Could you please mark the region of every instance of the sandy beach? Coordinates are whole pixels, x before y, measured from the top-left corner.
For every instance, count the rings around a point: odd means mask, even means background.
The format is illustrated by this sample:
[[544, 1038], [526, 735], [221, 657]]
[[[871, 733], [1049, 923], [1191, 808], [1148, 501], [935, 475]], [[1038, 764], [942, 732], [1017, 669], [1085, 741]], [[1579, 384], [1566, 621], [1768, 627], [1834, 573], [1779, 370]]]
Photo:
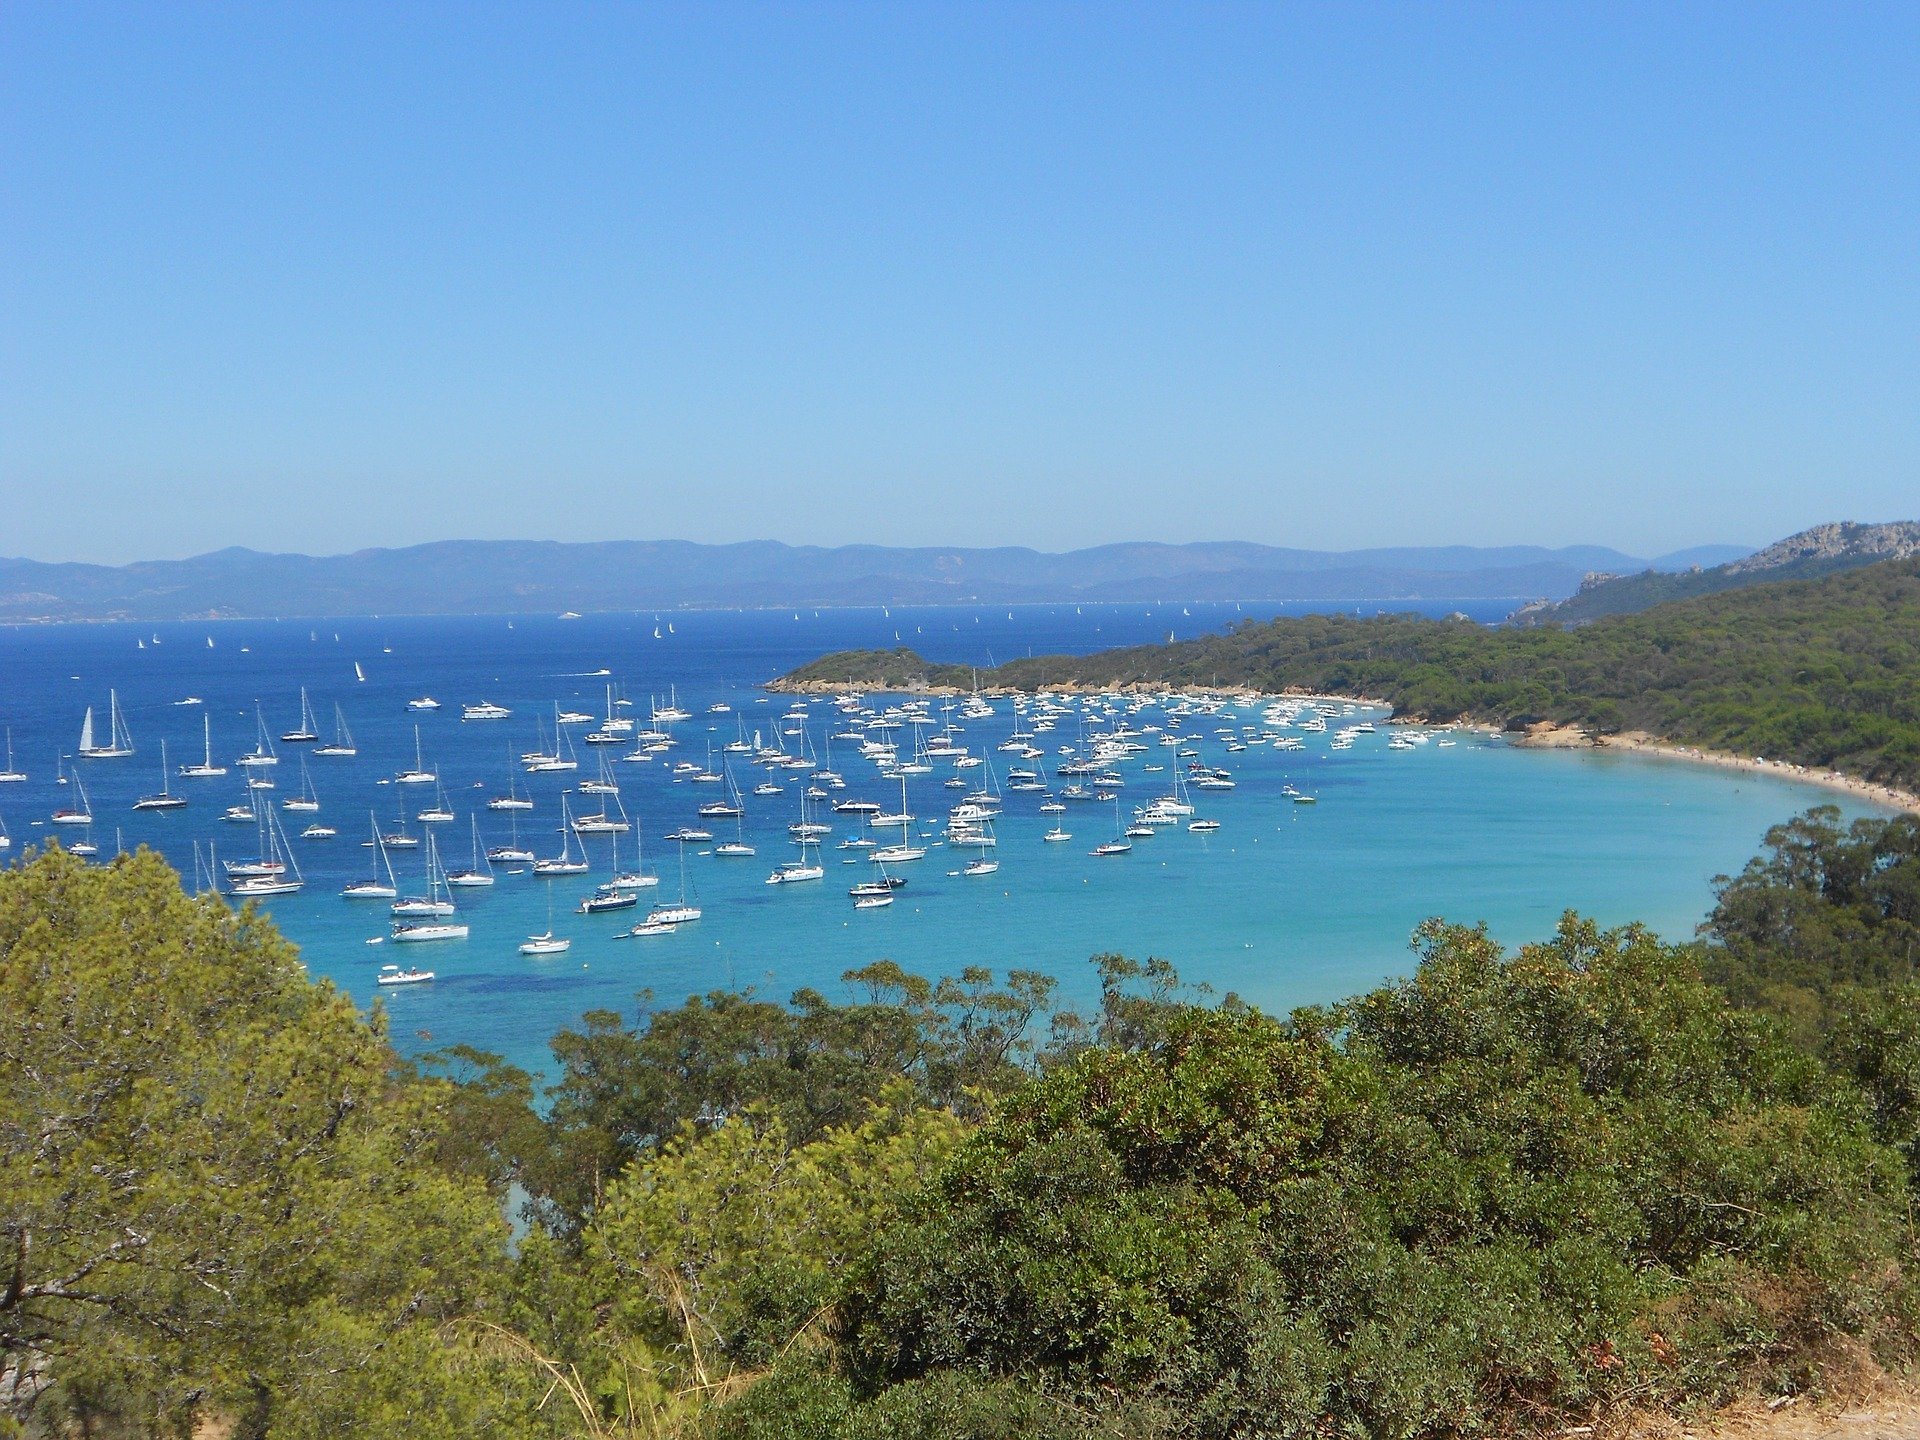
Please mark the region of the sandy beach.
[[1782, 776], [1835, 790], [1893, 810], [1920, 813], [1920, 795], [1836, 771], [1670, 743], [1643, 732], [1629, 732], [1597, 738], [1577, 729], [1557, 728], [1514, 738], [1514, 744], [1529, 748], [1574, 748], [1582, 746], [1629, 753], [1650, 758], [1700, 764], [1770, 776]]

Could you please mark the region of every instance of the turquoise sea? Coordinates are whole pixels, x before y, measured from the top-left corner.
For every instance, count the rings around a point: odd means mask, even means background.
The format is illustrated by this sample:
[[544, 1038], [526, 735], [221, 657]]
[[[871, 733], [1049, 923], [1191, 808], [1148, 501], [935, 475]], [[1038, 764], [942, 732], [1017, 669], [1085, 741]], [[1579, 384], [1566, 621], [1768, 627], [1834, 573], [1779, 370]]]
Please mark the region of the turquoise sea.
[[[358, 744], [357, 757], [306, 760], [322, 813], [283, 815], [289, 835], [318, 819], [339, 829], [336, 839], [292, 841], [307, 888], [265, 903], [317, 973], [371, 1003], [380, 964], [413, 961], [436, 970], [433, 983], [384, 993], [402, 1049], [466, 1041], [540, 1069], [551, 1033], [595, 1007], [634, 1013], [645, 990], [667, 1005], [706, 988], [750, 986], [781, 999], [803, 985], [843, 997], [842, 971], [884, 957], [932, 977], [975, 964], [1055, 973], [1070, 1001], [1092, 996], [1091, 955], [1108, 950], [1170, 959], [1185, 977], [1277, 1011], [1352, 994], [1409, 968], [1408, 934], [1426, 916], [1485, 923], [1508, 943], [1544, 936], [1567, 907], [1615, 924], [1640, 919], [1671, 938], [1689, 937], [1711, 903], [1711, 877], [1743, 865], [1769, 825], [1835, 794], [1793, 781], [1629, 756], [1522, 750], [1468, 732], [1394, 751], [1388, 726], [1335, 752], [1330, 736], [1288, 729], [1306, 748], [1226, 750], [1218, 729], [1261, 724], [1258, 704], [1181, 722], [1202, 762], [1230, 770], [1236, 788], [1194, 794], [1215, 834], [1166, 827], [1122, 857], [1087, 853], [1114, 830], [1114, 806], [1082, 801], [1060, 817], [1038, 814], [1039, 794], [1006, 793], [992, 877], [957, 875], [965, 855], [939, 847], [896, 872], [908, 881], [890, 909], [854, 912], [846, 892], [871, 866], [835, 844], [864, 826], [830, 812], [822, 883], [767, 886], [770, 868], [788, 858], [806, 772], [784, 771], [780, 797], [746, 797], [750, 859], [719, 859], [708, 845], [686, 846], [687, 877], [705, 918], [670, 935], [616, 942], [637, 911], [583, 917], [572, 908], [609, 871], [609, 842], [588, 840], [595, 873], [552, 881], [556, 930], [575, 941], [569, 954], [530, 960], [516, 946], [547, 923], [547, 882], [501, 870], [494, 888], [459, 893], [468, 940], [416, 946], [365, 943], [387, 931], [383, 904], [341, 900], [340, 887], [369, 873], [369, 811], [386, 829], [432, 802], [432, 790], [389, 783], [414, 757], [414, 728], [458, 818], [436, 828], [449, 866], [467, 862], [473, 814], [488, 846], [507, 840], [509, 816], [483, 806], [514, 777], [538, 808], [518, 817], [521, 837], [543, 855], [557, 850], [561, 792], [596, 774], [603, 748], [660, 889], [642, 893], [641, 907], [679, 891], [678, 847], [664, 839], [717, 791], [673, 774], [674, 763], [733, 760], [743, 790], [766, 777], [720, 749], [744, 731], [812, 751], [846, 778], [845, 797], [898, 807], [899, 788], [835, 734], [848, 724], [824, 697], [809, 705], [805, 736], [775, 735], [791, 700], [759, 690], [764, 681], [831, 649], [909, 643], [933, 659], [978, 663], [1191, 635], [1248, 618], [1311, 608], [1132, 604], [540, 616], [61, 625], [0, 631], [0, 713], [25, 783], [0, 785], [0, 813], [19, 853], [54, 833], [46, 819], [75, 794], [55, 776], [76, 766], [91, 799], [99, 850], [152, 844], [190, 875], [195, 841], [236, 859], [255, 851], [254, 829], [220, 822], [223, 809], [247, 799], [237, 757], [255, 745], [257, 700], [277, 749], [275, 802], [299, 791], [301, 746], [281, 743], [306, 685], [324, 735], [339, 703]], [[569, 726], [582, 767], [575, 773], [523, 775], [509, 757], [536, 748], [536, 724], [560, 706], [600, 715], [611, 683], [644, 729], [651, 698], [673, 694], [693, 718], [671, 726], [677, 747], [642, 764], [617, 762], [632, 747], [578, 744], [589, 725]], [[168, 781], [186, 810], [134, 813], [131, 802], [160, 788], [162, 739], [173, 767], [200, 759], [204, 716], [226, 778]], [[72, 761], [85, 707], [104, 736], [110, 688], [116, 691], [138, 753], [123, 759]], [[1147, 733], [1148, 752], [1123, 766], [1122, 811], [1166, 790], [1175, 751]], [[956, 741], [1006, 775], [1012, 705], [999, 699], [991, 719], [966, 722]], [[960, 798], [944, 761], [908, 785], [919, 832]], [[1048, 774], [1083, 737], [1076, 718], [1039, 737]], [[403, 890], [421, 889], [422, 851], [393, 853]], [[1495, 618], [1511, 605], [1438, 601], [1419, 608]], [[462, 721], [461, 706], [487, 700], [512, 710], [506, 720]], [[1153, 706], [1127, 718], [1135, 728], [1171, 723]], [[406, 701], [428, 694], [443, 702], [433, 713], [410, 712]], [[1042, 842], [1057, 817], [1075, 841]], [[1289, 784], [1319, 803], [1293, 804]]]

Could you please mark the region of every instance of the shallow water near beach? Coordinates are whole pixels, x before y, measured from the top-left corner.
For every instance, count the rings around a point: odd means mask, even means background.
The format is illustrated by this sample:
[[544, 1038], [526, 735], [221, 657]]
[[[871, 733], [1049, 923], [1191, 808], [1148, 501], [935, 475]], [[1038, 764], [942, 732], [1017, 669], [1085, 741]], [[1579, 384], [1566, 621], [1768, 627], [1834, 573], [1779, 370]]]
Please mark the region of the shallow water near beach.
[[[548, 923], [548, 882], [501, 868], [493, 888], [459, 893], [469, 939], [422, 946], [368, 945], [388, 930], [383, 904], [341, 900], [339, 888], [370, 873], [369, 811], [385, 829], [432, 801], [432, 790], [389, 783], [414, 757], [414, 725], [458, 819], [436, 828], [447, 864], [467, 864], [476, 813], [485, 846], [506, 841], [509, 816], [483, 807], [514, 778], [538, 808], [519, 817], [521, 838], [542, 855], [557, 851], [561, 792], [596, 773], [603, 748], [658, 886], [640, 907], [679, 893], [681, 854], [665, 837], [717, 793], [671, 772], [747, 732], [812, 750], [848, 782], [832, 796], [898, 806], [899, 788], [835, 734], [847, 723], [823, 697], [809, 705], [804, 736], [778, 735], [791, 699], [762, 692], [764, 681], [835, 648], [910, 644], [932, 659], [976, 663], [1189, 636], [1249, 618], [1328, 606], [1058, 605], [604, 615], [255, 621], [57, 626], [0, 631], [0, 716], [28, 782], [0, 786], [0, 811], [19, 851], [56, 833], [45, 821], [75, 790], [57, 785], [89, 704], [101, 728], [115, 687], [138, 750], [131, 758], [79, 762], [102, 855], [148, 843], [191, 876], [195, 841], [237, 859], [257, 848], [253, 827], [220, 823], [221, 810], [246, 799], [236, 758], [255, 744], [257, 699], [273, 736], [293, 726], [304, 684], [326, 735], [339, 702], [359, 746], [356, 758], [307, 759], [321, 815], [283, 815], [289, 835], [322, 818], [338, 837], [292, 841], [306, 890], [264, 902], [314, 971], [370, 1003], [379, 965], [400, 960], [432, 967], [434, 982], [383, 994], [403, 1051], [463, 1041], [541, 1069], [550, 1035], [595, 1007], [635, 1014], [642, 990], [666, 1005], [708, 988], [750, 986], [779, 999], [804, 986], [844, 998], [843, 971], [885, 957], [931, 977], [974, 965], [1039, 969], [1059, 977], [1066, 999], [1085, 1003], [1095, 991], [1088, 957], [1106, 951], [1165, 957], [1187, 978], [1275, 1011], [1344, 997], [1409, 969], [1408, 934], [1428, 915], [1482, 923], [1510, 944], [1545, 936], [1569, 907], [1611, 924], [1642, 920], [1670, 938], [1688, 938], [1711, 904], [1711, 877], [1743, 865], [1769, 826], [1815, 803], [1866, 814], [1862, 803], [1792, 779], [1585, 751], [1529, 751], [1465, 732], [1395, 751], [1388, 726], [1335, 752], [1327, 735], [1289, 730], [1306, 748], [1227, 751], [1216, 730], [1261, 723], [1253, 702], [1182, 723], [1201, 759], [1232, 771], [1235, 789], [1194, 794], [1200, 813], [1222, 824], [1211, 836], [1170, 826], [1114, 858], [1087, 853], [1115, 832], [1114, 806], [1079, 802], [1058, 818], [1075, 839], [1049, 845], [1037, 794], [1006, 794], [993, 876], [957, 874], [972, 854], [933, 845], [889, 909], [854, 912], [846, 892], [871, 866], [836, 843], [864, 826], [831, 813], [823, 882], [769, 887], [767, 872], [787, 858], [805, 773], [786, 772], [780, 797], [747, 797], [742, 833], [758, 855], [724, 860], [704, 844], [685, 847], [686, 878], [705, 918], [668, 936], [614, 940], [639, 914], [575, 915], [573, 905], [609, 872], [609, 842], [587, 841], [595, 873], [552, 882], [555, 929], [575, 942], [566, 955], [529, 959], [516, 946]], [[512, 762], [559, 705], [599, 715], [616, 683], [644, 729], [650, 697], [672, 694], [694, 717], [672, 726], [678, 747], [643, 764], [616, 760], [633, 747], [578, 746], [579, 772], [526, 776]], [[162, 738], [172, 767], [201, 758], [203, 715], [226, 778], [168, 781], [192, 803], [180, 812], [134, 813], [132, 800], [160, 788]], [[1168, 788], [1175, 750], [1154, 744], [1124, 771], [1123, 812]], [[1013, 707], [1004, 699], [958, 738], [1004, 776]], [[919, 832], [958, 799], [945, 764], [908, 784]], [[300, 746], [276, 743], [275, 802], [300, 791]], [[1038, 739], [1049, 771], [1082, 736], [1065, 720]], [[403, 891], [423, 888], [421, 851], [393, 854]], [[1511, 605], [1438, 601], [1418, 608], [1494, 618]], [[461, 706], [485, 699], [513, 710], [508, 720], [462, 721]], [[743, 790], [765, 778], [733, 757]], [[1129, 718], [1136, 728], [1165, 722], [1152, 707]], [[421, 694], [443, 702], [430, 714], [406, 708]]]

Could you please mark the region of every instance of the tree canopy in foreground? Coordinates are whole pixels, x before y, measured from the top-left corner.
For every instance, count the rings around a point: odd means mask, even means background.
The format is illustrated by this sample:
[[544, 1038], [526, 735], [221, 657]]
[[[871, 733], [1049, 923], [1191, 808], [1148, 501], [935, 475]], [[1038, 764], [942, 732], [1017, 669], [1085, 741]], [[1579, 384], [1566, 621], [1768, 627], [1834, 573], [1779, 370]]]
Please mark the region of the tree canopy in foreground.
[[[1276, 1017], [1185, 989], [1165, 962], [1100, 957], [1100, 1005], [1088, 1016], [1063, 1010], [1045, 978], [1017, 970], [926, 981], [885, 962], [848, 975], [845, 999], [805, 991], [785, 1005], [723, 992], [586, 1019], [557, 1038], [550, 1085], [465, 1047], [405, 1062], [257, 916], [189, 896], [150, 854], [91, 869], [56, 851], [0, 876], [0, 1396], [11, 1422], [43, 1435], [815, 1437], [1509, 1435], [1646, 1406], [1818, 1389], [1836, 1357], [1907, 1363], [1920, 1319], [1909, 1211], [1920, 1144], [1920, 1007], [1912, 893], [1920, 827], [1815, 813], [1771, 832], [1764, 856], [1721, 887], [1703, 942], [1680, 946], [1567, 916], [1551, 939], [1507, 954], [1481, 930], [1429, 922], [1409, 977], [1342, 1004]], [[510, 1244], [505, 1209], [529, 1221]]]

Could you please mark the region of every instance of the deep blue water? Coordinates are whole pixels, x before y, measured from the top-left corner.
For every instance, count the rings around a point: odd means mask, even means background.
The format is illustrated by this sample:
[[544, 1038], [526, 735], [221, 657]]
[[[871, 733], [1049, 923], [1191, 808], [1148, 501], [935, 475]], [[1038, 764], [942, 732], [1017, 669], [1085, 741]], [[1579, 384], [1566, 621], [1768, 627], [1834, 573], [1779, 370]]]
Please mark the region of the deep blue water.
[[[1833, 794], [1802, 784], [1674, 763], [1589, 753], [1522, 751], [1472, 735], [1395, 753], [1385, 729], [1338, 754], [1316, 735], [1299, 754], [1258, 746], [1230, 755], [1212, 733], [1220, 722], [1255, 723], [1257, 707], [1190, 726], [1207, 761], [1230, 766], [1239, 786], [1200, 798], [1223, 828], [1210, 837], [1169, 829], [1116, 859], [1087, 854], [1114, 829], [1110, 808], [1078, 804], [1063, 819], [1075, 843], [1045, 845], [1037, 795], [1007, 795], [994, 877], [951, 875], [965, 857], [934, 848], [890, 910], [852, 912], [845, 887], [869, 867], [826, 844], [824, 884], [767, 887], [768, 869], [787, 857], [802, 776], [778, 798], [747, 799], [752, 860], [688, 853], [688, 874], [706, 918], [670, 937], [614, 942], [636, 914], [572, 915], [595, 876], [555, 881], [556, 929], [575, 940], [570, 954], [539, 961], [517, 954], [519, 939], [546, 926], [546, 884], [524, 874], [460, 896], [471, 939], [430, 946], [367, 945], [385, 930], [384, 906], [340, 900], [339, 887], [367, 873], [369, 810], [386, 826], [424, 807], [432, 791], [385, 783], [412, 759], [414, 724], [460, 818], [438, 829], [449, 864], [467, 860], [474, 812], [487, 845], [506, 840], [508, 816], [483, 808], [554, 704], [599, 713], [609, 670], [644, 722], [649, 697], [674, 691], [696, 718], [674, 727], [680, 747], [648, 764], [611, 764], [661, 891], [678, 890], [676, 848], [662, 838], [715, 792], [672, 777], [674, 760], [704, 761], [742, 725], [771, 733], [787, 703], [758, 685], [828, 650], [907, 643], [933, 659], [989, 664], [1027, 653], [1077, 652], [1217, 629], [1241, 617], [1236, 606], [1133, 604], [593, 615], [73, 625], [0, 630], [0, 715], [27, 783], [0, 786], [0, 812], [19, 849], [52, 833], [45, 819], [73, 793], [54, 782], [90, 703], [103, 733], [109, 686], [117, 689], [139, 752], [129, 759], [79, 762], [102, 852], [149, 843], [188, 872], [195, 840], [233, 859], [254, 849], [251, 828], [220, 823], [221, 810], [244, 799], [244, 775], [169, 782], [192, 802], [184, 812], [134, 814], [132, 800], [159, 788], [162, 738], [174, 765], [199, 757], [203, 714], [211, 719], [216, 763], [231, 763], [254, 743], [256, 699], [274, 736], [294, 725], [299, 686], [308, 686], [325, 733], [340, 702], [360, 748], [357, 758], [307, 761], [335, 840], [294, 840], [307, 889], [267, 904], [314, 970], [368, 1001], [378, 965], [398, 959], [431, 965], [436, 982], [386, 995], [403, 1049], [464, 1040], [539, 1067], [549, 1035], [593, 1007], [633, 1011], [642, 989], [668, 1004], [708, 987], [752, 985], [781, 998], [805, 984], [839, 997], [843, 970], [884, 956], [933, 976], [971, 964], [1046, 969], [1074, 1000], [1091, 996], [1089, 956], [1108, 949], [1171, 959], [1185, 976], [1275, 1010], [1349, 995], [1408, 968], [1407, 935], [1427, 915], [1486, 922], [1509, 943], [1543, 936], [1566, 907], [1686, 937], [1711, 903], [1710, 877], [1743, 864], [1769, 825]], [[580, 746], [580, 773], [518, 777], [538, 803], [520, 832], [543, 855], [557, 848], [560, 791], [595, 771], [598, 747]], [[847, 745], [832, 752], [853, 796], [897, 803], [899, 791]], [[1002, 700], [992, 721], [969, 725], [961, 741], [1004, 772], [1011, 707]], [[1157, 748], [1127, 770], [1127, 805], [1164, 790], [1172, 750]], [[945, 769], [911, 783], [911, 809], [929, 818], [954, 801]], [[276, 802], [299, 790], [301, 746], [277, 744]], [[1511, 603], [1438, 601], [1417, 608], [1497, 619]], [[841, 724], [824, 701], [812, 705], [809, 735], [816, 752]], [[486, 699], [513, 709], [510, 721], [462, 722], [459, 706]], [[402, 888], [418, 888], [421, 852], [397, 852]], [[1050, 752], [1079, 738], [1066, 723], [1042, 741]], [[404, 702], [427, 693], [446, 708], [420, 716]], [[1312, 808], [1290, 803], [1285, 784], [1319, 796]], [[1249, 617], [1328, 607], [1250, 606]], [[607, 872], [608, 842], [592, 841], [596, 873]], [[290, 834], [317, 817], [285, 815]]]

